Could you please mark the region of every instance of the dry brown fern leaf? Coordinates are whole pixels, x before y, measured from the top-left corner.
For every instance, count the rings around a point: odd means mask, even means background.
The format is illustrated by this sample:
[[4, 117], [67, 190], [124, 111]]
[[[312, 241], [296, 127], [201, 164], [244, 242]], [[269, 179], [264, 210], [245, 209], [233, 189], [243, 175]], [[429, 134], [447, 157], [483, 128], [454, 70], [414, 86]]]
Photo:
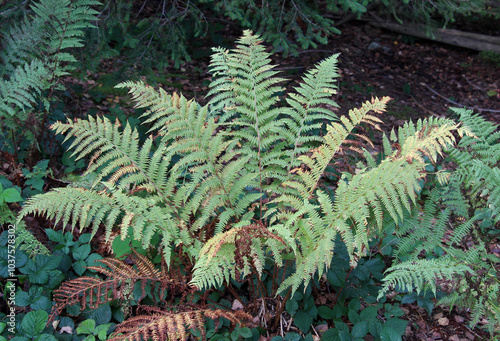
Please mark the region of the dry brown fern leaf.
[[[111, 258], [97, 260], [104, 266], [92, 266], [86, 268], [106, 276], [106, 280], [98, 277], [80, 277], [63, 283], [60, 288], [54, 291], [53, 299], [55, 303], [48, 321], [48, 324], [54, 321], [64, 308], [76, 304], [80, 304], [82, 312], [85, 308], [94, 309], [101, 305], [114, 300], [130, 301], [136, 283], [141, 283], [141, 294], [138, 303], [147, 295], [146, 287], [149, 283], [154, 291], [151, 295], [156, 305], [167, 303], [169, 297], [185, 298], [187, 294], [193, 290], [187, 284], [188, 280], [179, 276], [171, 276], [164, 268], [160, 272], [150, 260], [134, 251], [130, 257], [135, 266], [129, 265], [125, 261]], [[160, 301], [156, 301], [157, 296]]]
[[124, 340], [131, 341], [143, 341], [151, 339], [155, 341], [168, 341], [185, 340], [189, 337], [187, 331], [191, 329], [199, 331], [203, 340], [206, 340], [205, 317], [209, 318], [216, 321], [221, 317], [226, 318], [234, 324], [242, 324], [242, 320], [250, 320], [251, 316], [241, 311], [234, 312], [218, 309], [214, 310], [208, 309], [203, 309], [176, 313], [166, 312], [162, 314], [144, 315], [131, 318], [116, 326], [116, 329], [109, 339], [113, 341], [120, 341]]

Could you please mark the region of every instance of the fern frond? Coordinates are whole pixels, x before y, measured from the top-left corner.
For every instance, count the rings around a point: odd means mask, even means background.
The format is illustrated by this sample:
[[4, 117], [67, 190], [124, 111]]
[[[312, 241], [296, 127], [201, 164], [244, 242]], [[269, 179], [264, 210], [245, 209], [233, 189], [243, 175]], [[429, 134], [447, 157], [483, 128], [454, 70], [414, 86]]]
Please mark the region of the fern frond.
[[40, 0], [40, 2], [33, 4], [32, 8], [38, 18], [44, 22], [44, 29], [50, 38], [42, 41], [41, 54], [47, 62], [47, 66], [55, 77], [57, 77], [67, 74], [72, 69], [72, 65], [76, 60], [70, 53], [66, 52], [69, 48], [79, 47], [83, 46], [82, 42], [86, 27], [93, 27], [91, 22], [96, 21], [98, 12], [90, 8], [92, 5], [100, 5], [100, 2], [92, 0], [79, 0], [73, 2], [69, 0], [63, 0], [56, 2], [48, 0]]
[[161, 314], [146, 315], [133, 317], [118, 325], [109, 340], [116, 341], [126, 340], [129, 341], [139, 341], [152, 339], [160, 341], [175, 340], [182, 341], [188, 339], [188, 330], [195, 330], [200, 332], [202, 340], [206, 340], [205, 317], [209, 318], [216, 321], [222, 317], [227, 319], [234, 324], [242, 324], [242, 320], [248, 320], [252, 317], [242, 311], [233, 312], [217, 309], [213, 310], [209, 309], [202, 310], [194, 310], [182, 312], [165, 312]]
[[31, 233], [27, 230], [26, 230], [24, 222], [20, 221], [16, 223], [16, 247], [28, 253], [32, 258], [39, 254], [46, 255], [50, 255], [50, 251]]
[[281, 111], [275, 105], [279, 99], [277, 95], [283, 89], [276, 85], [284, 80], [276, 76], [277, 72], [271, 70], [275, 67], [270, 64], [269, 53], [265, 52], [265, 47], [261, 45], [262, 41], [250, 31], [245, 31], [236, 48], [229, 51], [218, 49], [212, 58], [211, 68], [217, 80], [211, 83], [209, 96], [213, 96], [209, 103], [212, 112], [219, 114], [218, 122], [232, 128], [231, 135], [247, 146], [240, 151], [248, 155], [252, 155], [251, 161], [244, 167], [251, 172], [259, 173], [259, 189], [263, 190], [267, 179], [272, 177], [271, 173], [284, 174], [283, 168], [276, 167], [276, 157], [268, 157], [281, 143], [282, 137], [278, 133], [282, 126], [282, 122], [277, 119]]
[[[281, 198], [275, 199], [273, 203], [282, 202], [304, 218], [294, 217], [295, 223], [289, 225], [291, 234], [300, 241], [299, 252], [295, 253], [297, 260], [297, 270], [281, 286], [280, 291], [291, 285], [293, 292], [303, 282], [307, 283], [315, 273], [321, 275], [329, 263], [323, 259], [324, 255], [333, 256], [336, 235], [340, 235], [347, 248], [352, 267], [356, 266], [357, 258], [364, 256], [369, 248], [368, 240], [375, 231], [370, 226], [370, 222], [375, 221], [379, 229], [383, 228], [384, 212], [388, 212], [394, 222], [402, 222], [411, 210], [409, 198], [415, 204], [416, 191], [420, 188], [419, 181], [424, 175], [424, 155], [434, 159], [436, 154], [441, 154], [446, 146], [453, 141], [452, 131], [457, 130], [457, 125], [448, 120], [434, 121], [429, 130], [425, 121], [405, 127], [400, 135], [401, 146], [392, 153], [392, 145], [389, 149], [392, 155], [384, 160], [378, 165], [372, 162], [373, 169], [359, 169], [355, 175], [344, 174], [337, 187], [334, 202], [324, 193], [316, 188], [320, 178], [330, 161], [354, 127], [354, 123], [361, 122], [370, 109], [383, 110], [387, 99], [380, 101], [375, 99], [370, 106], [367, 102], [361, 110], [351, 112], [351, 119], [342, 118], [343, 125], [334, 123], [328, 126], [330, 132], [324, 137], [325, 142], [312, 152], [312, 156], [303, 156], [299, 158], [308, 167], [295, 170], [297, 174], [291, 181], [284, 182], [284, 186], [297, 190], [295, 195], [290, 194]], [[319, 207], [310, 203], [313, 193], [318, 197]], [[446, 214], [437, 225], [444, 232]], [[366, 120], [375, 123], [375, 119], [369, 116]], [[288, 219], [283, 215], [279, 215], [279, 219]]]
[[164, 148], [159, 148], [153, 153], [153, 141], [150, 137], [139, 147], [140, 142], [137, 131], [128, 124], [122, 132], [120, 130], [121, 126], [119, 122], [112, 123], [106, 118], [93, 118], [89, 116], [88, 120], [71, 120], [67, 123], [57, 122], [50, 127], [57, 133], [67, 134], [65, 140], [75, 137], [68, 149], [74, 149], [73, 154], [79, 159], [91, 155], [91, 162], [85, 173], [89, 174], [98, 170], [99, 176], [96, 183], [107, 178], [111, 185], [130, 190], [132, 185], [136, 188], [140, 188], [157, 194], [166, 200], [168, 190], [165, 183], [166, 173], [168, 169], [169, 160], [163, 158]]
[[139, 282], [141, 289], [141, 294], [139, 298], [134, 298], [140, 302], [146, 295], [146, 285], [149, 284], [152, 289], [149, 293], [155, 301], [157, 296], [161, 300], [165, 300], [165, 294], [168, 290], [171, 296], [180, 295], [185, 295], [188, 289], [185, 283], [185, 278], [178, 278], [171, 276], [166, 276], [167, 272], [157, 270], [151, 262], [145, 257], [134, 252], [131, 257], [136, 267], [127, 264], [123, 261], [111, 258], [97, 260], [103, 265], [99, 266], [90, 266], [86, 268], [95, 271], [106, 276], [106, 280], [98, 277], [82, 277], [64, 282], [60, 288], [54, 291], [53, 297], [55, 304], [52, 310], [48, 324], [52, 321], [67, 307], [75, 304], [79, 304], [82, 311], [87, 308], [95, 309], [101, 305], [114, 300], [128, 301], [132, 299], [132, 294], [135, 284]]
[[399, 238], [397, 250], [395, 251], [394, 256], [396, 259], [409, 255], [411, 259], [417, 259], [422, 251], [426, 252], [431, 252], [438, 248], [443, 247], [443, 239], [448, 228], [447, 226], [451, 213], [449, 209], [438, 211], [437, 204], [439, 200], [440, 191], [432, 191], [428, 200], [426, 200], [424, 208], [422, 212], [416, 209], [412, 213], [412, 217], [405, 219], [396, 230], [396, 234]]
[[[192, 215], [198, 217], [192, 225], [192, 231], [198, 230], [210, 221], [212, 214], [220, 208], [224, 208], [224, 219], [218, 223], [218, 230], [224, 229], [223, 223], [228, 223], [231, 218], [240, 216], [245, 212], [245, 208], [253, 201], [241, 196], [241, 190], [243, 186], [251, 186], [251, 181], [258, 176], [243, 172], [245, 166], [250, 160], [250, 156], [241, 156], [234, 148], [235, 143], [229, 138], [227, 134], [213, 118], [208, 117], [208, 107], [199, 107], [195, 101], [188, 101], [183, 97], [176, 94], [168, 95], [162, 90], [158, 92], [141, 82], [134, 83], [126, 82], [118, 86], [129, 88], [139, 107], [151, 107], [142, 117], [147, 117], [146, 123], [150, 123], [163, 134], [162, 139], [165, 149], [162, 153], [168, 161], [175, 157], [179, 158], [169, 173], [171, 183], [178, 179], [183, 178], [183, 185], [176, 188], [176, 194], [172, 199], [176, 207], [183, 206], [182, 219], [189, 220]], [[241, 179], [248, 181], [246, 185]], [[242, 208], [242, 203], [248, 205]]]
[[307, 135], [311, 130], [320, 128], [324, 120], [330, 121], [334, 121], [338, 120], [337, 116], [329, 107], [338, 107], [337, 103], [332, 100], [331, 96], [337, 92], [337, 88], [334, 82], [338, 76], [337, 69], [337, 65], [338, 53], [320, 62], [315, 68], [311, 70], [303, 77], [303, 81], [300, 86], [295, 88], [297, 93], [293, 94], [289, 94], [286, 100], [290, 107], [285, 109], [290, 118], [284, 120], [290, 136], [289, 142], [293, 146], [287, 171], [299, 165], [295, 160], [296, 155], [300, 155], [312, 148], [311, 142], [315, 141], [317, 142], [321, 141], [320, 137]]
[[90, 23], [96, 20], [98, 12], [89, 7], [101, 4], [97, 1], [91, 0], [80, 0], [76, 1], [64, 0], [56, 1], [40, 0], [30, 5], [34, 13], [30, 18], [26, 18], [20, 25], [14, 25], [5, 36], [2, 52], [0, 56], [4, 61], [6, 67], [4, 71], [11, 72], [20, 65], [24, 65], [34, 58], [43, 60], [46, 68], [53, 77], [64, 75], [71, 69], [71, 63], [76, 60], [70, 53], [66, 52], [69, 48], [80, 47], [86, 28], [93, 27]]
[[[349, 117], [342, 117], [340, 123], [332, 123], [327, 126], [328, 133], [324, 138], [324, 142], [316, 149], [312, 150], [312, 156], [303, 155], [298, 158], [307, 166], [307, 171], [301, 168], [291, 171], [296, 172], [297, 176], [292, 179], [300, 182], [306, 191], [299, 193], [303, 199], [308, 199], [316, 188], [320, 179], [331, 160], [338, 152], [343, 144], [356, 126], [362, 123], [366, 123], [375, 124], [381, 121], [377, 118], [369, 114], [370, 110], [379, 113], [384, 111], [387, 103], [390, 99], [388, 96], [381, 99], [375, 98], [370, 102], [365, 102], [361, 109], [354, 109], [349, 111]], [[286, 181], [283, 186], [295, 187], [299, 186], [293, 184], [293, 181]]]
[[[269, 113], [271, 108], [278, 100], [275, 94], [282, 89], [275, 85], [284, 80], [276, 77], [277, 72], [271, 70], [275, 67], [270, 64], [270, 54], [266, 52], [261, 40], [250, 31], [246, 30], [237, 42], [239, 44], [235, 49], [228, 51], [221, 49], [214, 49], [210, 66], [212, 72], [217, 80], [211, 83], [208, 96], [216, 96], [209, 102], [213, 108], [226, 112], [220, 117], [220, 122], [228, 122], [234, 115], [241, 115], [238, 123], [253, 126], [262, 113]], [[265, 119], [269, 121], [273, 119], [277, 113], [273, 114]]]
[[398, 129], [398, 136], [397, 143], [403, 148], [397, 152], [396, 156], [404, 156], [410, 162], [416, 161], [424, 163], [424, 156], [429, 157], [432, 162], [435, 162], [438, 155], [443, 157], [443, 152], [455, 143], [455, 138], [452, 133], [454, 131], [462, 131], [458, 124], [449, 119], [432, 117], [421, 120], [420, 118], [416, 123], [408, 122], [402, 127]]
[[61, 221], [64, 227], [71, 223], [72, 227], [79, 226], [81, 230], [89, 226], [93, 227], [91, 232], [94, 236], [101, 223], [105, 225], [106, 239], [110, 237], [113, 227], [118, 224], [121, 228], [121, 237], [126, 238], [129, 226], [134, 225], [134, 233], [133, 238], [142, 241], [144, 247], [149, 247], [152, 233], [162, 231], [169, 241], [178, 239], [178, 231], [171, 215], [164, 208], [154, 205], [154, 198], [131, 197], [119, 192], [115, 192], [111, 195], [103, 192], [99, 193], [78, 188], [60, 188], [46, 193], [37, 195], [28, 199], [18, 217], [19, 222], [25, 216], [31, 214], [40, 214], [45, 216], [49, 219], [55, 219], [56, 223]]
[[[205, 289], [211, 287], [218, 287], [231, 278], [239, 279], [237, 274], [241, 274], [243, 278], [253, 270], [257, 271], [256, 275], [260, 277], [262, 269], [258, 264], [262, 264], [264, 256], [262, 248], [259, 244], [261, 238], [265, 243], [270, 239], [280, 242], [282, 245], [286, 245], [285, 240], [269, 231], [262, 223], [256, 223], [232, 228], [225, 232], [217, 235], [208, 240], [201, 250], [199, 258], [194, 268], [191, 284], [200, 289]], [[276, 250], [276, 244], [273, 245]]]
[[469, 266], [456, 261], [452, 258], [448, 256], [444, 256], [436, 259], [423, 259], [415, 260], [394, 265], [389, 268], [385, 271], [384, 284], [379, 294], [378, 298], [382, 298], [389, 289], [398, 286], [399, 290], [409, 292], [416, 290], [419, 294], [423, 287], [428, 286], [436, 296], [437, 289], [436, 282], [437, 279], [446, 280], [453, 280], [458, 276], [465, 273], [472, 273], [473, 271]]
[[46, 89], [48, 85], [47, 79], [50, 74], [41, 61], [35, 59], [29, 64], [19, 65], [12, 73], [9, 80], [0, 79], [0, 116], [16, 116], [19, 110], [28, 110], [32, 108], [42, 90]]
[[3, 61], [3, 68], [0, 68], [0, 75], [10, 74], [14, 72], [18, 67], [22, 67], [26, 64], [30, 65], [30, 59], [37, 60], [40, 56], [36, 48], [42, 40], [44, 35], [43, 28], [43, 21], [36, 17], [31, 19], [25, 18], [20, 22], [22, 23], [12, 25], [7, 33], [2, 36], [2, 48], [0, 51], [0, 57]]

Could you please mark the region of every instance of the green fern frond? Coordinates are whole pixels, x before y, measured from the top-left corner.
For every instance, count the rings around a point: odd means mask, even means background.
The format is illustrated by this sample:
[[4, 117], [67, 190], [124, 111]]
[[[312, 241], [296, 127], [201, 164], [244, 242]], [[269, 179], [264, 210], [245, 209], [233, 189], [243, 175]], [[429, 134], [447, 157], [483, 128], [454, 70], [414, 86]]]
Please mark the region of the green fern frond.
[[70, 223], [72, 227], [79, 226], [80, 231], [89, 226], [92, 228], [92, 232], [94, 236], [101, 223], [105, 225], [106, 239], [109, 239], [114, 226], [119, 226], [121, 230], [121, 239], [127, 238], [129, 226], [134, 225], [133, 238], [141, 241], [144, 247], [149, 247], [153, 232], [163, 232], [164, 238], [170, 241], [178, 239], [179, 233], [170, 213], [160, 206], [155, 205], [155, 199], [151, 197], [147, 199], [129, 196], [117, 191], [110, 195], [102, 192], [98, 193], [80, 188], [61, 188], [29, 198], [18, 217], [19, 222], [25, 216], [32, 214], [44, 215], [49, 219], [55, 219], [56, 223], [61, 221], [64, 228]]
[[90, 23], [96, 20], [98, 12], [89, 7], [100, 4], [100, 2], [92, 0], [80, 0], [73, 2], [69, 0], [63, 0], [56, 2], [48, 0], [41, 0], [33, 5], [32, 8], [38, 18], [43, 21], [45, 32], [49, 34], [51, 39], [42, 40], [41, 54], [47, 62], [48, 67], [56, 78], [66, 74], [73, 68], [71, 64], [77, 60], [69, 53], [65, 51], [70, 48], [79, 47], [83, 46], [82, 42], [85, 31], [84, 30], [89, 27], [95, 27]]
[[49, 84], [47, 80], [49, 73], [41, 61], [33, 59], [30, 64], [26, 63], [15, 68], [10, 76], [10, 80], [4, 80], [0, 79], [0, 116], [14, 117], [18, 115], [19, 110], [27, 110], [31, 109], [43, 90], [47, 88]]
[[303, 81], [300, 86], [295, 88], [296, 93], [289, 94], [286, 100], [290, 106], [285, 113], [291, 117], [284, 120], [286, 126], [290, 131], [290, 144], [294, 147], [291, 151], [290, 162], [288, 166], [288, 172], [292, 167], [296, 167], [300, 164], [294, 160], [296, 155], [300, 155], [308, 151], [312, 148], [311, 142], [315, 141], [317, 142], [321, 141], [320, 137], [307, 135], [311, 130], [320, 128], [324, 120], [329, 121], [334, 121], [338, 120], [337, 115], [329, 108], [334, 107], [338, 107], [337, 103], [331, 99], [331, 96], [337, 92], [337, 88], [334, 82], [338, 76], [337, 67], [338, 53], [324, 60], [311, 70], [303, 77]]
[[410, 162], [416, 161], [424, 163], [424, 156], [429, 157], [432, 162], [435, 162], [438, 155], [442, 157], [444, 151], [454, 144], [455, 138], [451, 132], [456, 131], [463, 132], [454, 121], [444, 118], [439, 118], [431, 117], [424, 119], [419, 119], [416, 124], [412, 122], [408, 122], [402, 127], [398, 129], [398, 136], [397, 143], [402, 146], [402, 149], [397, 151], [397, 156], [405, 157]]
[[269, 156], [282, 142], [282, 138], [278, 133], [284, 123], [277, 119], [282, 110], [275, 107], [279, 100], [278, 93], [282, 91], [281, 87], [276, 85], [284, 80], [276, 76], [277, 72], [271, 70], [275, 67], [270, 64], [270, 54], [266, 52], [261, 40], [250, 31], [245, 31], [236, 48], [229, 51], [218, 49], [212, 58], [211, 68], [217, 80], [211, 83], [209, 96], [213, 96], [209, 103], [213, 115], [219, 114], [218, 122], [232, 128], [231, 135], [246, 146], [240, 152], [255, 155], [245, 167], [251, 172], [259, 172], [259, 189], [263, 189], [267, 179], [276, 175], [284, 176], [284, 170], [276, 165], [278, 158]]
[[[317, 184], [327, 166], [356, 123], [364, 120], [375, 123], [376, 119], [371, 117], [365, 118], [370, 109], [383, 110], [387, 99], [380, 101], [376, 100], [351, 114], [351, 119], [342, 118], [343, 125], [335, 124], [328, 125], [329, 133], [324, 137], [325, 142], [312, 152], [312, 156], [303, 156], [299, 158], [308, 167], [295, 170], [298, 175], [283, 184], [297, 191], [295, 195], [291, 194], [275, 199], [274, 203], [281, 202], [295, 211], [303, 218], [295, 217], [290, 232], [300, 243], [295, 254], [297, 261], [297, 270], [280, 287], [280, 291], [290, 286], [294, 292], [302, 282], [307, 283], [315, 273], [321, 275], [329, 263], [323, 259], [324, 255], [332, 256], [334, 251], [334, 239], [339, 234], [347, 248], [351, 262], [351, 266], [355, 266], [358, 258], [364, 256], [369, 248], [368, 239], [377, 231], [369, 228], [369, 221], [375, 221], [379, 229], [383, 228], [384, 212], [388, 212], [394, 222], [402, 222], [411, 210], [409, 199], [415, 204], [416, 191], [420, 189], [419, 181], [424, 175], [424, 155], [432, 158], [443, 152], [443, 148], [454, 141], [452, 132], [458, 128], [451, 120], [433, 121], [432, 128], [427, 129], [425, 121], [406, 126], [400, 134], [401, 144], [397, 150], [393, 152], [390, 146], [391, 155], [375, 167], [368, 169], [361, 169], [354, 175], [344, 174], [335, 192], [335, 202], [320, 190], [316, 190]], [[310, 203], [311, 197], [318, 197], [319, 207]], [[446, 215], [439, 222], [440, 229], [444, 231]], [[275, 209], [271, 214], [275, 214], [282, 219], [287, 219]]]
[[57, 133], [67, 134], [65, 141], [73, 137], [74, 139], [68, 149], [74, 149], [73, 155], [80, 159], [91, 155], [91, 162], [85, 174], [98, 171], [99, 176], [96, 182], [107, 179], [110, 184], [124, 190], [143, 189], [149, 192], [155, 193], [165, 199], [167, 195], [168, 189], [164, 181], [168, 168], [169, 160], [163, 158], [164, 148], [159, 148], [152, 153], [153, 141], [150, 137], [139, 147], [140, 142], [137, 131], [128, 124], [122, 132], [120, 122], [113, 124], [106, 118], [93, 118], [89, 116], [88, 120], [70, 120], [66, 123], [57, 122], [50, 127]]
[[355, 127], [362, 123], [366, 123], [375, 124], [381, 122], [378, 118], [369, 114], [370, 110], [379, 113], [384, 111], [387, 103], [390, 99], [388, 96], [381, 99], [375, 98], [370, 102], [365, 102], [361, 109], [354, 109], [349, 111], [349, 117], [342, 116], [340, 123], [332, 123], [327, 126], [328, 133], [324, 138], [324, 143], [314, 150], [312, 156], [301, 155], [298, 159], [307, 166], [307, 170], [300, 169], [292, 170], [298, 175], [292, 179], [299, 182], [303, 185], [295, 185], [292, 180], [284, 182], [283, 186], [301, 188], [306, 191], [299, 193], [303, 199], [308, 199], [317, 186], [320, 179], [331, 160], [339, 151], [342, 145]]
[[422, 212], [417, 209], [413, 210], [411, 217], [406, 218], [396, 230], [396, 234], [399, 239], [397, 248], [393, 256], [397, 259], [409, 256], [412, 259], [418, 259], [422, 251], [426, 253], [432, 252], [436, 249], [443, 247], [443, 239], [448, 228], [448, 224], [451, 214], [450, 210], [446, 209], [439, 211], [437, 205], [440, 193], [437, 191], [432, 191], [428, 201], [427, 199]]
[[[238, 116], [238, 124], [251, 126], [260, 125], [273, 120], [278, 113], [269, 109], [279, 100], [275, 94], [283, 89], [275, 85], [284, 80], [274, 76], [279, 72], [271, 70], [275, 67], [270, 64], [270, 53], [266, 53], [261, 39], [250, 31], [246, 30], [237, 42], [239, 44], [235, 49], [228, 51], [221, 49], [215, 49], [210, 66], [212, 72], [217, 80], [210, 85], [211, 89], [208, 96], [215, 96], [209, 103], [214, 109], [226, 111], [220, 118], [220, 122], [227, 122], [234, 116]], [[268, 116], [263, 118], [261, 113]]]
[[92, 26], [91, 22], [97, 20], [96, 16], [98, 12], [89, 7], [101, 4], [97, 1], [91, 0], [80, 0], [76, 1], [64, 0], [58, 1], [40, 0], [31, 5], [34, 14], [30, 17], [25, 19], [20, 25], [14, 25], [4, 37], [3, 48], [0, 57], [4, 60], [5, 66], [4, 72], [11, 72], [18, 66], [29, 62], [34, 58], [43, 60], [46, 68], [53, 77], [64, 75], [71, 69], [71, 63], [76, 60], [70, 53], [66, 52], [69, 48], [81, 47], [85, 29]]
[[379, 299], [385, 295], [391, 288], [397, 287], [402, 291], [406, 291], [410, 292], [414, 290], [420, 293], [423, 288], [427, 286], [432, 290], [435, 296], [438, 289], [436, 285], [436, 279], [447, 280], [453, 280], [458, 276], [465, 273], [472, 273], [473, 271], [470, 267], [455, 260], [447, 255], [436, 259], [421, 259], [394, 265], [385, 271], [384, 284], [378, 296]]
[[24, 222], [18, 221], [16, 225], [16, 247], [18, 246], [20, 250], [27, 252], [32, 258], [39, 254], [46, 255], [50, 255], [50, 252], [45, 245], [40, 242], [35, 236], [26, 229]]

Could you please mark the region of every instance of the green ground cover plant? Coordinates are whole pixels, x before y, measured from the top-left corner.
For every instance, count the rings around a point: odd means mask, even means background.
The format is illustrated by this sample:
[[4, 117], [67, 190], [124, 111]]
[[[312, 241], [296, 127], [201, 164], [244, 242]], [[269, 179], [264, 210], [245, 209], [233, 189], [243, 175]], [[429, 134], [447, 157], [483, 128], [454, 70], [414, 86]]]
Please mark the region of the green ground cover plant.
[[[76, 159], [88, 159], [87, 175], [95, 176], [91, 184], [58, 188], [28, 199], [18, 219], [31, 214], [43, 215], [73, 229], [90, 229], [92, 237], [101, 229], [117, 255], [131, 252], [133, 266], [123, 260], [107, 258], [89, 268], [101, 275], [79, 277], [64, 283], [56, 292], [50, 322], [66, 310], [76, 314], [86, 306], [97, 307], [119, 301], [125, 309], [111, 338], [140, 340], [156, 333], [172, 339], [183, 339], [190, 328], [203, 338], [215, 337], [219, 339], [258, 338], [263, 328], [229, 327], [249, 323], [246, 313], [230, 311], [231, 303], [219, 295], [222, 290], [228, 291], [250, 312], [263, 298], [275, 300], [277, 308], [267, 328], [277, 327], [283, 313], [290, 314], [299, 333], [284, 338], [312, 339], [312, 323], [327, 324], [324, 339], [375, 337], [382, 340], [399, 339], [407, 327], [397, 303], [387, 301], [383, 293], [392, 290], [402, 292], [432, 311], [428, 293], [439, 295], [436, 280], [454, 282], [456, 286], [442, 302], [461, 305], [475, 302], [473, 325], [481, 315], [490, 318], [490, 333], [496, 332], [498, 281], [495, 276], [498, 259], [486, 251], [475, 222], [491, 219], [482, 227], [490, 232], [498, 221], [497, 191], [498, 138], [493, 125], [474, 126], [475, 119], [469, 111], [457, 109], [462, 125], [450, 119], [432, 117], [407, 124], [383, 137], [383, 151], [375, 155], [363, 126], [376, 128], [390, 98], [374, 98], [340, 118], [335, 113], [337, 54], [326, 59], [305, 75], [301, 84], [285, 95], [260, 37], [247, 30], [234, 49], [216, 48], [210, 65], [214, 78], [210, 86], [209, 103], [204, 106], [175, 93], [156, 90], [141, 81], [121, 83], [119, 87], [128, 88], [137, 107], [146, 109], [141, 122], [149, 128], [150, 136], [140, 136], [135, 127], [103, 118], [71, 119], [51, 125], [54, 131], [65, 135]], [[330, 304], [311, 303], [311, 291], [332, 288], [337, 294]], [[457, 171], [433, 172], [447, 152], [457, 165]], [[469, 250], [461, 250], [461, 240], [473, 234], [478, 245]], [[436, 188], [424, 188], [425, 176], [436, 177]], [[36, 250], [36, 242], [24, 231], [24, 240], [29, 240], [31, 250]], [[480, 287], [470, 287], [469, 282], [480, 278]], [[461, 222], [447, 231], [448, 220]], [[472, 200], [475, 212], [468, 212], [467, 200]], [[480, 165], [477, 157], [467, 158], [469, 152], [482, 156]], [[74, 260], [90, 265], [85, 256]], [[452, 232], [451, 237], [443, 242], [444, 232]], [[461, 214], [466, 220], [451, 220]], [[392, 264], [385, 273], [387, 260]]]

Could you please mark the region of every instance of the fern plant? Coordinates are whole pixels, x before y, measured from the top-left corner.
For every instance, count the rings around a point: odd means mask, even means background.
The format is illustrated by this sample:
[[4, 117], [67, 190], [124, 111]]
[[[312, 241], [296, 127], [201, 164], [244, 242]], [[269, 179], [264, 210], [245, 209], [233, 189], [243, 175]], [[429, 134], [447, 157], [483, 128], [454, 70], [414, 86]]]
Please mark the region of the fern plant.
[[[154, 89], [143, 82], [124, 82], [119, 87], [128, 87], [137, 107], [149, 109], [143, 115], [144, 123], [150, 126], [151, 136], [142, 139], [135, 128], [100, 118], [55, 123], [51, 129], [73, 141], [70, 147], [78, 158], [89, 158], [88, 172], [98, 172], [100, 189], [61, 188], [30, 198], [21, 212], [19, 219], [31, 214], [40, 214], [80, 230], [90, 227], [94, 234], [102, 225], [108, 238], [117, 231], [123, 240], [129, 236], [142, 242], [143, 248], [154, 247], [160, 249], [168, 266], [173, 266], [174, 252], [194, 269], [189, 275], [190, 285], [201, 290], [262, 275], [264, 262], [271, 260], [279, 267], [286, 261], [294, 263], [293, 271], [280, 285], [276, 293], [292, 292], [322, 275], [335, 255], [335, 241], [339, 236], [347, 247], [352, 267], [356, 267], [357, 260], [369, 252], [369, 240], [383, 230], [388, 216], [394, 221], [401, 222], [415, 200], [420, 181], [425, 175], [426, 159], [434, 161], [455, 141], [454, 132], [464, 133], [452, 120], [431, 118], [408, 124], [384, 139], [386, 157], [380, 164], [359, 142], [370, 143], [366, 135], [354, 132], [360, 126], [377, 126], [381, 121], [376, 115], [384, 112], [389, 97], [374, 98], [339, 119], [334, 111], [336, 105], [330, 96], [335, 93], [337, 55], [327, 58], [306, 74], [302, 84], [282, 100], [279, 96], [281, 79], [274, 70], [260, 38], [246, 30], [234, 50], [216, 49], [210, 66], [215, 77], [211, 85], [211, 100], [204, 107], [177, 94]], [[326, 181], [327, 167], [350, 153], [357, 153], [356, 159], [364, 160], [353, 173], [344, 173], [339, 181], [333, 184]], [[154, 236], [160, 236], [161, 244], [150, 245]], [[328, 195], [324, 188], [333, 186], [334, 195]], [[327, 133], [323, 136], [316, 135], [325, 125]]]
[[[432, 189], [423, 207], [407, 218], [395, 231], [400, 239], [395, 254], [396, 260], [386, 272], [385, 284], [380, 296], [395, 287], [407, 291], [418, 291], [431, 290], [435, 295], [441, 288], [436, 283], [436, 278], [449, 285], [448, 295], [441, 299], [439, 303], [451, 306], [466, 307], [471, 310], [471, 327], [475, 326], [485, 316], [490, 323], [485, 326], [492, 335], [500, 330], [500, 309], [498, 302], [500, 286], [498, 266], [500, 261], [488, 248], [489, 232], [498, 232], [500, 218], [498, 190], [500, 185], [498, 168], [500, 160], [500, 134], [496, 126], [469, 110], [461, 109], [453, 109], [463, 123], [468, 134], [462, 137], [456, 148], [448, 149], [449, 159], [455, 163], [454, 171], [446, 170], [436, 174], [441, 185]], [[481, 225], [487, 225], [486, 231], [481, 229]], [[465, 243], [467, 249], [462, 248]]]
[[50, 105], [54, 90], [63, 88], [58, 83], [59, 77], [68, 74], [72, 69], [72, 65], [76, 60], [70, 53], [70, 49], [83, 46], [82, 41], [85, 29], [92, 26], [92, 22], [96, 20], [96, 12], [90, 7], [100, 3], [94, 0], [62, 1], [41, 0], [30, 5], [31, 15], [27, 15], [18, 23], [4, 29], [0, 58], [3, 62], [0, 68], [0, 120], [4, 134], [8, 132], [10, 136], [4, 135], [5, 143], [10, 139], [10, 149], [17, 156], [17, 148], [21, 140], [18, 136], [25, 136], [28, 129], [28, 138], [40, 143], [49, 114]]
[[[54, 306], [48, 320], [48, 324], [54, 321], [64, 308], [77, 304], [83, 309], [96, 309], [103, 304], [117, 299], [121, 304], [121, 310], [125, 316], [131, 315], [133, 302], [137, 309], [151, 310], [153, 314], [135, 316], [116, 326], [114, 333], [110, 336], [109, 340], [146, 340], [150, 338], [161, 340], [186, 340], [188, 329], [198, 330], [206, 340], [205, 318], [216, 320], [222, 317], [234, 323], [242, 324], [241, 319], [249, 320], [249, 315], [241, 311], [234, 312], [206, 307], [200, 309], [200, 305], [189, 304], [188, 299], [194, 292], [188, 285], [182, 275], [169, 272], [165, 265], [161, 270], [156, 269], [153, 263], [144, 256], [135, 252], [130, 256], [134, 266], [127, 264], [123, 261], [112, 258], [99, 260], [101, 266], [91, 266], [87, 268], [105, 276], [105, 280], [98, 277], [81, 277], [66, 282], [54, 292]], [[145, 297], [153, 301], [154, 307], [140, 304]], [[172, 312], [172, 306], [175, 301], [176, 312]], [[148, 287], [155, 288], [147, 291]]]

